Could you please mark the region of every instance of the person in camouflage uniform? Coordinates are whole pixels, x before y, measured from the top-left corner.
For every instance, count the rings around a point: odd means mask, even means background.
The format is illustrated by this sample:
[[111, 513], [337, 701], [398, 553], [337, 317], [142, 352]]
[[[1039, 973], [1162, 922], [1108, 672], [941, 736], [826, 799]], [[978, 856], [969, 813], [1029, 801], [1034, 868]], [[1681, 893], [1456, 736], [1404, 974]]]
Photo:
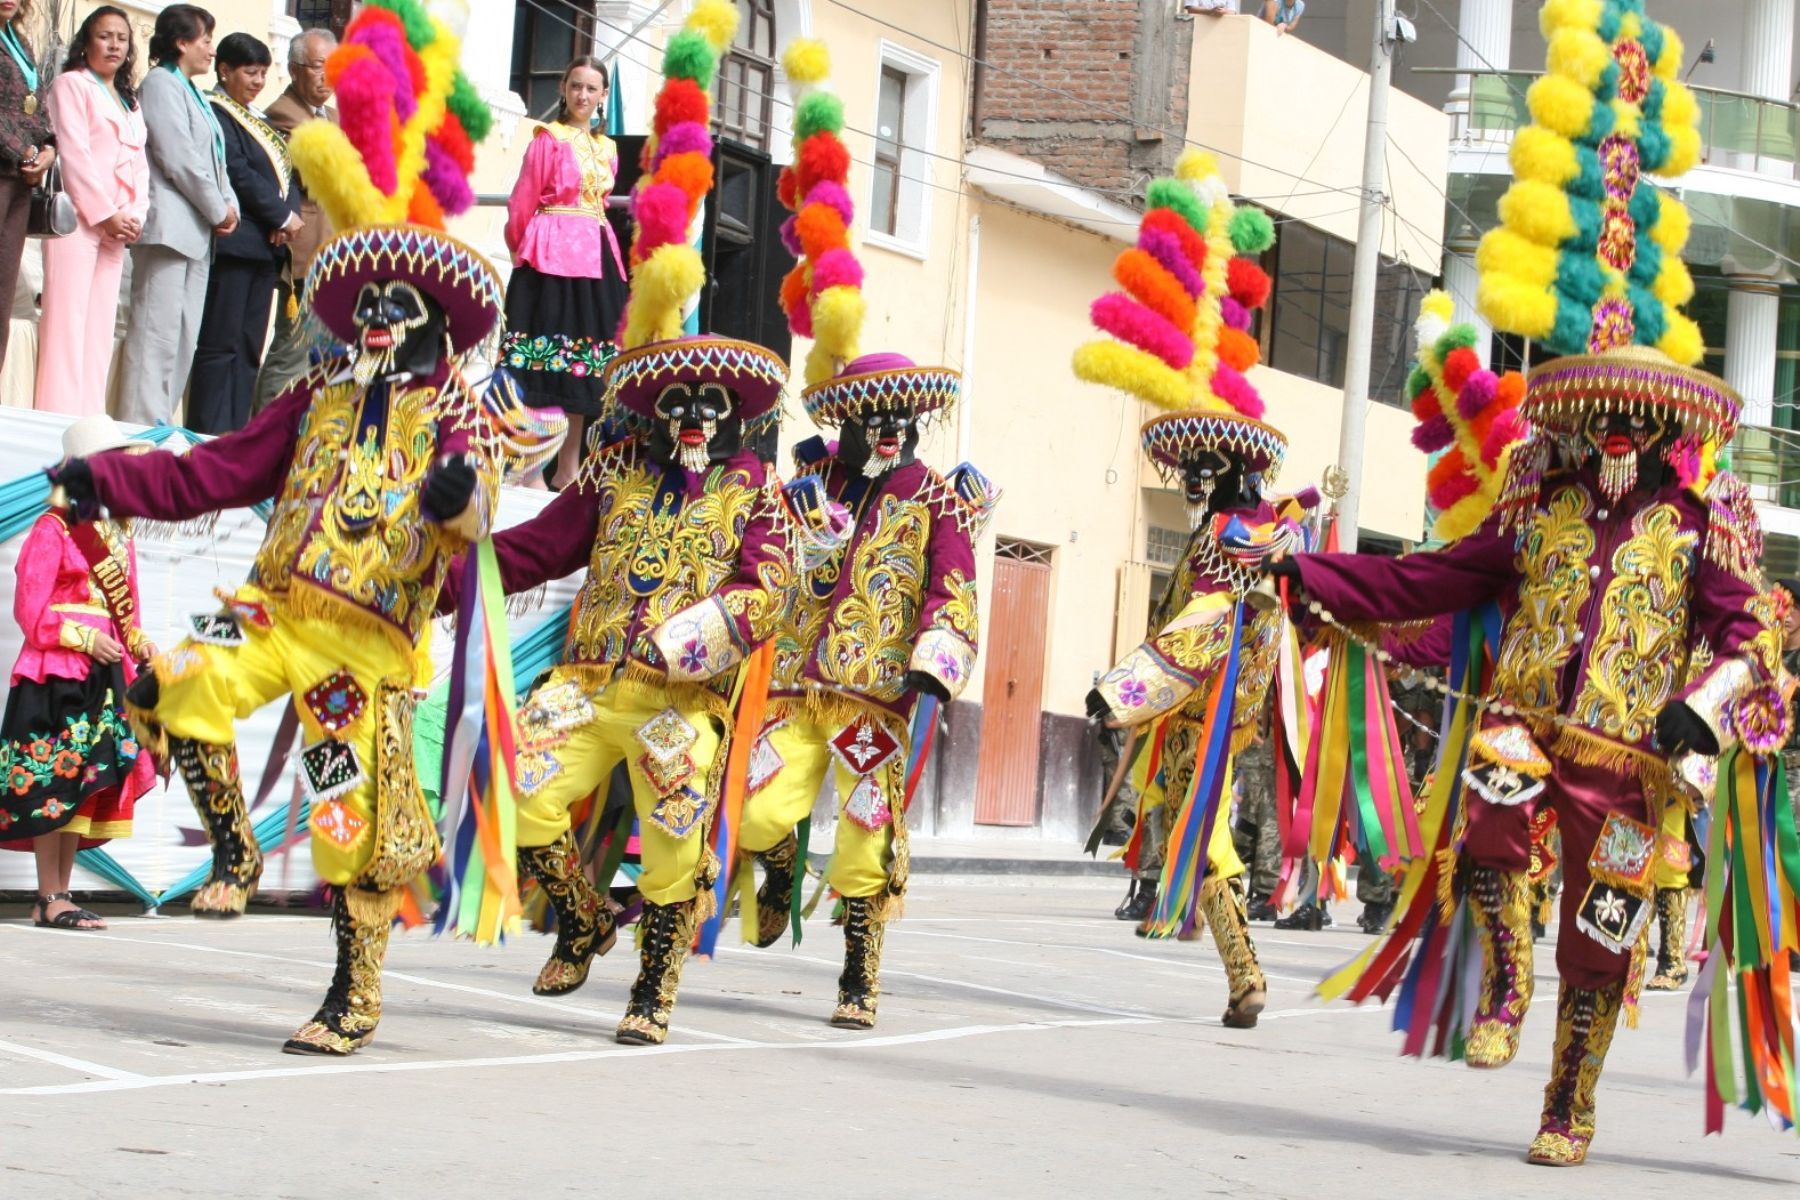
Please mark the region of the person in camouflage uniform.
[[1276, 806], [1273, 747], [1265, 719], [1259, 738], [1237, 757], [1235, 768], [1238, 807], [1234, 831], [1234, 839], [1238, 853], [1251, 867], [1248, 918], [1253, 921], [1273, 920], [1277, 914], [1272, 901], [1281, 871], [1281, 845]]

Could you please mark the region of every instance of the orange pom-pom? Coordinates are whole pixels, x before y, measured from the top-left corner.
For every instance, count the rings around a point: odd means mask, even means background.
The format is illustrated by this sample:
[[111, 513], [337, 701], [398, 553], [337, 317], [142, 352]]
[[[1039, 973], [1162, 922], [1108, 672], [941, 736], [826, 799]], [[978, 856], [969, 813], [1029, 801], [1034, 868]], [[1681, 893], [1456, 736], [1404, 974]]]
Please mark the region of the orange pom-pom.
[[806, 263], [802, 262], [796, 264], [783, 278], [780, 287], [780, 302], [784, 312], [790, 315], [803, 308], [807, 303], [810, 284]]
[[1490, 411], [1498, 411], [1517, 407], [1524, 397], [1526, 389], [1526, 380], [1520, 372], [1509, 371], [1499, 377], [1496, 392], [1496, 399], [1489, 407]]
[[704, 124], [709, 122], [709, 96], [693, 80], [681, 78], [667, 79], [656, 96], [653, 129], [659, 137], [675, 124], [690, 122]]
[[669, 155], [656, 169], [655, 178], [657, 182], [670, 183], [681, 189], [688, 197], [691, 211], [711, 189], [713, 184], [713, 166], [709, 158], [697, 153], [689, 152]]
[[[380, 64], [372, 50], [362, 43], [345, 43], [329, 55], [326, 62], [326, 79], [335, 91], [342, 77], [352, 66], [366, 61]], [[363, 17], [376, 12], [392, 17], [385, 9], [364, 9]]]
[[1428, 473], [1428, 488], [1435, 490], [1441, 488], [1450, 479], [1464, 473], [1467, 469], [1467, 462], [1460, 447], [1447, 452], [1433, 465]]
[[847, 229], [840, 213], [833, 207], [823, 204], [810, 204], [803, 208], [796, 219], [796, 232], [806, 257], [815, 261], [828, 250], [848, 247]]
[[1196, 305], [1178, 280], [1146, 251], [1134, 248], [1121, 252], [1115, 262], [1113, 276], [1132, 296], [1167, 320], [1178, 329], [1185, 332], [1193, 329], [1196, 317]]
[[1243, 331], [1228, 327], [1220, 329], [1217, 351], [1221, 361], [1240, 372], [1245, 372], [1260, 361], [1260, 348], [1256, 340]]
[[1227, 289], [1232, 298], [1247, 309], [1259, 309], [1268, 299], [1271, 287], [1269, 276], [1255, 261], [1236, 256], [1227, 263]]
[[783, 207], [792, 210], [796, 209], [799, 199], [796, 192], [797, 180], [792, 166], [783, 166], [778, 174], [777, 185], [778, 198]]
[[408, 204], [408, 221], [413, 224], [433, 229], [442, 230], [446, 228], [446, 217], [439, 203], [431, 193], [429, 188], [421, 186], [414, 190]]
[[1445, 358], [1442, 373], [1447, 387], [1454, 392], [1460, 392], [1471, 374], [1480, 368], [1480, 359], [1470, 347], [1459, 347], [1451, 352]]
[[1416, 419], [1422, 423], [1442, 416], [1441, 402], [1434, 388], [1426, 387], [1414, 395], [1411, 402], [1411, 409]]
[[809, 193], [815, 183], [824, 180], [842, 183], [846, 180], [850, 163], [849, 151], [835, 133], [821, 132], [808, 137], [801, 143], [797, 157], [796, 168], [798, 194], [803, 197]]
[[1496, 406], [1490, 405], [1468, 423], [1468, 436], [1464, 443], [1476, 447], [1483, 446], [1499, 412]]

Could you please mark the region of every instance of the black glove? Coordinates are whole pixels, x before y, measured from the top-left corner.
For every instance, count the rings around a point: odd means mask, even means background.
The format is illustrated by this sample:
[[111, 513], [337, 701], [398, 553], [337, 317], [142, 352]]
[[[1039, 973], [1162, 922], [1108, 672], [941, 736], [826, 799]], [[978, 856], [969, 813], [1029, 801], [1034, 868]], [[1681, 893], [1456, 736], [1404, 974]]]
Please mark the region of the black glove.
[[1666, 753], [1672, 755], [1682, 751], [1690, 751], [1707, 757], [1719, 754], [1720, 747], [1714, 732], [1693, 708], [1683, 701], [1675, 700], [1665, 705], [1657, 717], [1656, 736], [1659, 747]]
[[463, 455], [453, 455], [445, 458], [438, 463], [426, 481], [421, 500], [421, 509], [428, 518], [440, 522], [454, 518], [466, 508], [474, 492], [477, 480], [475, 472]]
[[1100, 691], [1096, 688], [1087, 693], [1086, 700], [1086, 708], [1089, 719], [1104, 722], [1112, 718], [1112, 708]]
[[71, 458], [46, 472], [52, 483], [63, 488], [71, 503], [79, 511], [93, 508], [97, 501], [97, 494], [90, 465], [83, 458]]
[[904, 686], [910, 690], [931, 696], [941, 704], [948, 704], [951, 699], [948, 689], [934, 676], [924, 671], [910, 670], [904, 676]]
[[1276, 560], [1265, 560], [1261, 565], [1262, 572], [1273, 578], [1290, 580], [1296, 584], [1300, 582], [1301, 576], [1297, 560], [1291, 556]]

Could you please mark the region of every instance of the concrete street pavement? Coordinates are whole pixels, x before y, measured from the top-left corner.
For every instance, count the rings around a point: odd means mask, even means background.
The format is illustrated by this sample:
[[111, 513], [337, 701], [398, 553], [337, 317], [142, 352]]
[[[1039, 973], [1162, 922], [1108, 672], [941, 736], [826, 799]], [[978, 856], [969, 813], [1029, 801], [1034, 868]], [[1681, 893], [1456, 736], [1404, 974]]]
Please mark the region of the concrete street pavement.
[[314, 916], [257, 914], [231, 923], [116, 917], [105, 935], [83, 936], [0, 921], [0, 1197], [36, 1200], [224, 1194], [259, 1197], [849, 1196], [930, 1197], [1231, 1196], [1257, 1200], [1423, 1196], [1681, 1197], [1778, 1195], [1800, 1182], [1800, 1140], [1735, 1113], [1725, 1138], [1702, 1138], [1699, 1085], [1681, 1076], [1682, 997], [1646, 996], [1642, 1029], [1620, 1032], [1600, 1093], [1600, 1132], [1588, 1167], [1556, 1173], [1520, 1161], [1535, 1126], [1552, 1031], [1555, 987], [1546, 946], [1520, 1060], [1498, 1073], [1398, 1059], [1385, 1012], [1313, 1003], [1311, 983], [1366, 942], [1341, 910], [1337, 929], [1314, 934], [1257, 929], [1273, 995], [1260, 1029], [1222, 1029], [1223, 979], [1210, 943], [1145, 943], [1109, 915], [1122, 890], [1113, 880], [1028, 877], [1004, 884], [939, 877], [917, 883], [906, 920], [889, 928], [881, 1027], [868, 1035], [828, 1028], [842, 939], [815, 922], [800, 949], [730, 950], [714, 962], [690, 964], [669, 1045], [629, 1050], [610, 1041], [635, 962], [624, 941], [574, 996], [542, 1001], [528, 992], [549, 941], [530, 934], [496, 951], [399, 934], [390, 953], [386, 1014], [376, 1042], [345, 1063], [282, 1056], [278, 1044], [314, 1008], [331, 974], [327, 924]]

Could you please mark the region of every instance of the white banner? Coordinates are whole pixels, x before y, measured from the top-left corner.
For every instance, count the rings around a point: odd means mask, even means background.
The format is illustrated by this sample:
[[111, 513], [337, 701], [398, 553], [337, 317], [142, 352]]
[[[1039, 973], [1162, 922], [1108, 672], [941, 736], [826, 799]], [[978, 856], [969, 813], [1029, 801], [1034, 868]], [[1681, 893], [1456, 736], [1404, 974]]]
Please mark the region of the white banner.
[[[188, 615], [217, 610], [214, 587], [233, 589], [246, 578], [264, 532], [263, 520], [246, 508], [223, 512], [212, 535], [169, 542], [145, 537], [137, 541], [143, 628], [159, 647], [169, 648], [181, 639]], [[133, 837], [109, 843], [105, 849], [153, 893], [161, 892], [209, 856], [197, 817], [177, 773], [166, 786], [158, 786], [137, 801]], [[62, 432], [71, 419], [62, 415], [0, 408], [0, 481], [10, 481], [58, 461]], [[272, 704], [237, 725], [240, 764], [247, 798], [253, 798], [281, 716], [280, 704]], [[0, 660], [11, 670], [23, 638], [12, 616], [16, 556], [24, 540], [22, 536], [0, 545], [0, 590], [7, 596], [0, 628]], [[516, 525], [539, 512], [555, 495], [547, 491], [510, 487], [502, 489], [500, 526]], [[290, 889], [307, 889], [315, 883], [304, 835], [295, 848], [292, 868], [274, 859], [265, 871], [264, 888], [273, 891], [286, 871]], [[0, 854], [0, 890], [34, 890], [36, 873], [29, 853]], [[512, 622], [516, 637], [571, 600], [580, 574], [550, 586], [542, 608]], [[453, 645], [450, 623], [440, 620], [433, 631], [432, 652], [440, 677], [446, 672]], [[293, 793], [293, 764], [290, 760], [268, 804], [285, 804]], [[113, 886], [77, 868], [76, 888]]]

